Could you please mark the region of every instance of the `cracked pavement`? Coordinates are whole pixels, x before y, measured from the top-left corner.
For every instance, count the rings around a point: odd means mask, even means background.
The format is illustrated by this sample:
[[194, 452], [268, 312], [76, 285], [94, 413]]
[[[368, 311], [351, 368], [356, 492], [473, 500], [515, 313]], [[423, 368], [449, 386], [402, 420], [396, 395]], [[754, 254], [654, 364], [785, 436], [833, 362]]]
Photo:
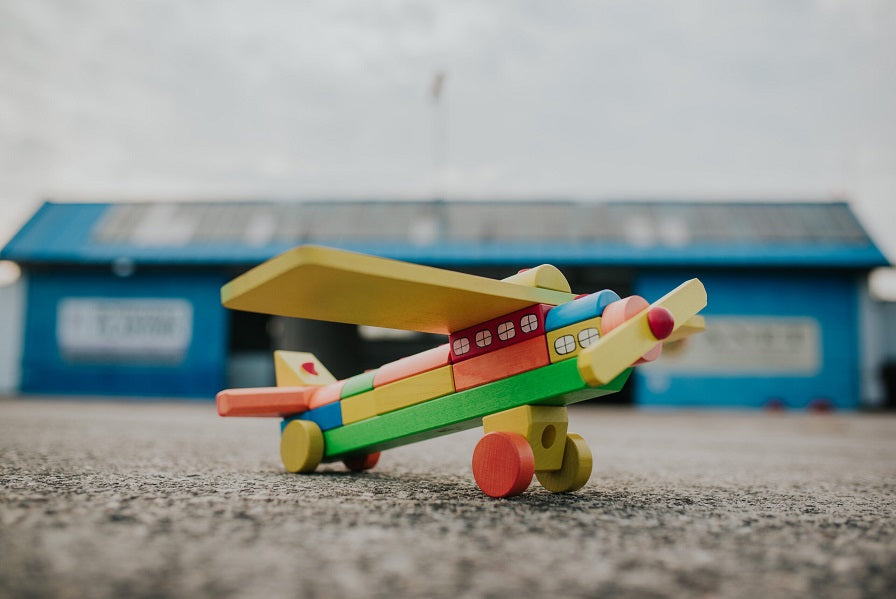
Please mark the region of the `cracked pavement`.
[[350, 475], [339, 465], [326, 465], [313, 475], [288, 475], [279, 466], [277, 421], [265, 419], [220, 419], [211, 403], [0, 399], [0, 597], [393, 597], [623, 596], [630, 597], [882, 597], [896, 592], [896, 419], [893, 415], [714, 412], [657, 412], [582, 406], [570, 408], [570, 431], [584, 435], [595, 455], [595, 470], [587, 487], [572, 495], [551, 495], [534, 483], [523, 496], [508, 500], [490, 500], [477, 490], [468, 464], [480, 432], [473, 430], [386, 452], [374, 471]]

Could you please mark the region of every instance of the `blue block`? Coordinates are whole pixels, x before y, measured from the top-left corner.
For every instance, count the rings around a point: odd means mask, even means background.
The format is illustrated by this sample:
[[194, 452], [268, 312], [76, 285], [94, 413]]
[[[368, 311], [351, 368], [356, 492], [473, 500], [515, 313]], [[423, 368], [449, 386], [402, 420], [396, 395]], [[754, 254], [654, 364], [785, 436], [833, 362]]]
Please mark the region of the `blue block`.
[[342, 426], [342, 415], [340, 402], [335, 402], [310, 410], [299, 415], [299, 419], [309, 420], [315, 422], [323, 431]]
[[552, 308], [548, 311], [545, 322], [545, 328], [548, 332], [579, 322], [602, 315], [604, 308], [611, 303], [620, 299], [619, 295], [610, 290], [606, 289]]

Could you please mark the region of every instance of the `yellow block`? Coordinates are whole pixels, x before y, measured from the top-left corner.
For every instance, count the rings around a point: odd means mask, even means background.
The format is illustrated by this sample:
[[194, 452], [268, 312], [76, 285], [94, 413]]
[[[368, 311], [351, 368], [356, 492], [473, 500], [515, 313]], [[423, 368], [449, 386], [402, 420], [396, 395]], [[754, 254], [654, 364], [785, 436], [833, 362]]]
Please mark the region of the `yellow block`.
[[277, 386], [322, 386], [336, 382], [335, 378], [313, 354], [305, 352], [299, 352], [276, 350], [274, 354], [275, 371]]
[[704, 317], [698, 315], [691, 318], [680, 327], [676, 328], [672, 334], [668, 338], [663, 341], [663, 343], [668, 343], [681, 340], [693, 334], [704, 332], [706, 328], [706, 325]]
[[286, 470], [293, 473], [302, 472], [311, 472], [315, 470], [321, 461], [324, 450], [324, 441], [322, 432], [316, 423], [304, 420], [293, 420], [288, 423], [281, 436], [280, 448], [281, 458]]
[[343, 424], [347, 424], [370, 418], [377, 415], [376, 408], [376, 403], [371, 391], [345, 398], [340, 401]]
[[369, 392], [374, 398], [377, 414], [382, 414], [449, 394], [455, 392], [452, 367], [449, 365], [390, 383]]
[[228, 308], [279, 315], [444, 334], [448, 334], [539, 303], [556, 305], [573, 300], [575, 296], [569, 293], [518, 284], [319, 246], [301, 246], [273, 258], [224, 285], [221, 290], [222, 304]]
[[536, 478], [546, 490], [556, 493], [572, 492], [581, 488], [587, 483], [592, 471], [593, 463], [592, 453], [583, 438], [576, 434], [568, 434], [565, 440], [565, 446], [562, 464], [560, 468], [550, 471], [535, 471]]
[[601, 317], [596, 317], [550, 331], [546, 334], [551, 363], [571, 358], [576, 356], [585, 348], [596, 342], [599, 337]]
[[[592, 386], [605, 385], [632, 365], [642, 356], [652, 349], [659, 342], [650, 330], [647, 320], [648, 308], [612, 330], [596, 343], [580, 353], [577, 366], [580, 374], [585, 382]], [[705, 288], [698, 279], [691, 279], [670, 292], [651, 306], [663, 306], [672, 313], [675, 325], [673, 331], [679, 328], [706, 306], [707, 300]]]
[[571, 293], [571, 288], [567, 280], [560, 270], [552, 265], [544, 264], [537, 267], [528, 269], [510, 277], [501, 280], [523, 285]]
[[535, 459], [535, 471], [557, 470], [562, 466], [568, 426], [567, 410], [565, 406], [541, 406], [525, 405], [492, 415], [483, 418], [484, 434], [496, 431], [517, 433], [525, 437], [532, 449]]

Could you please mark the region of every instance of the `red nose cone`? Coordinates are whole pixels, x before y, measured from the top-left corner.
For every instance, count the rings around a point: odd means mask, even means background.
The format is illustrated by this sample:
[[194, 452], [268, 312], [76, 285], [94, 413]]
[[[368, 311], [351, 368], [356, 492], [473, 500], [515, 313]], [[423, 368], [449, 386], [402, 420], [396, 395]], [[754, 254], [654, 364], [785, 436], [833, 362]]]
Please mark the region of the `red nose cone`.
[[314, 362], [305, 362], [301, 365], [303, 370], [313, 375], [318, 375]]
[[667, 339], [674, 329], [674, 318], [670, 312], [665, 308], [657, 306], [652, 308], [648, 311], [647, 318], [648, 325], [653, 335], [659, 340]]

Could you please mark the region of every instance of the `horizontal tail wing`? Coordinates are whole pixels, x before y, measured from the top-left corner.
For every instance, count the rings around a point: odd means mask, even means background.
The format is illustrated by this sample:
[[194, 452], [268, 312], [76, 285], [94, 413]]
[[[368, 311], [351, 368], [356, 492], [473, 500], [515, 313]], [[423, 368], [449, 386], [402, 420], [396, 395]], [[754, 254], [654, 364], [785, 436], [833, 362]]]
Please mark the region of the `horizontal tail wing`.
[[301, 413], [308, 410], [311, 397], [316, 387], [308, 386], [304, 387], [265, 387], [234, 389], [229, 389], [219, 392], [216, 397], [217, 408], [220, 416], [269, 417], [281, 417]]

